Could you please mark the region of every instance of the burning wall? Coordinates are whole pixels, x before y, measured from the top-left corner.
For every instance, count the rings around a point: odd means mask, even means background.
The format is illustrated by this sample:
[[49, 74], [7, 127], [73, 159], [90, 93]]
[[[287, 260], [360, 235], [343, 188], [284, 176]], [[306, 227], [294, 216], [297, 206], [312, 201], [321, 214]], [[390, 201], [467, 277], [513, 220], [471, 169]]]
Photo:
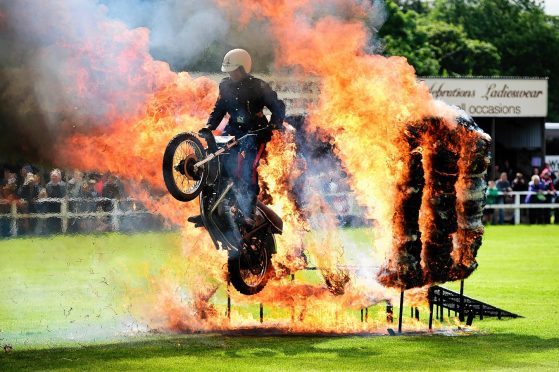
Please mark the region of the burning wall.
[[[465, 276], [475, 268], [475, 256], [483, 230], [478, 223], [487, 140], [471, 122], [460, 121], [458, 112], [433, 100], [424, 84], [417, 81], [413, 68], [401, 57], [384, 57], [371, 51], [376, 42], [374, 32], [384, 17], [380, 2], [340, 0], [271, 1], [216, 0], [207, 6], [223, 24], [258, 29], [275, 56], [272, 68], [297, 85], [309, 77], [320, 82], [319, 98], [305, 107], [308, 135], [329, 141], [341, 163], [344, 171], [357, 198], [377, 224], [366, 249], [356, 249], [358, 242], [341, 232], [326, 211], [329, 207], [319, 193], [310, 193], [303, 209], [293, 201], [294, 188], [317, 188], [311, 184], [297, 184], [298, 174], [323, 171], [312, 167], [297, 152], [291, 133], [276, 134], [268, 149], [268, 156], [260, 172], [275, 209], [285, 220], [285, 233], [280, 239], [275, 264], [279, 278], [306, 266], [302, 251], [315, 256], [325, 282], [340, 289], [330, 292], [323, 284], [299, 285], [280, 280], [262, 293], [260, 299], [293, 305], [303, 313], [310, 308], [330, 308], [334, 313], [346, 307], [365, 306], [394, 295], [388, 287], [414, 287]], [[21, 130], [37, 139], [30, 142], [44, 156], [70, 167], [113, 172], [136, 182], [136, 192], [152, 210], [181, 225], [198, 208], [193, 204], [180, 204], [167, 196], [154, 197], [163, 187], [160, 171], [162, 153], [168, 140], [179, 131], [194, 131], [203, 125], [217, 95], [217, 85], [208, 78], [173, 72], [167, 63], [154, 59], [150, 53], [150, 31], [145, 28], [130, 29], [111, 15], [111, 1], [107, 7], [90, 0], [54, 1], [24, 0], [0, 5], [0, 29], [3, 39], [11, 41], [2, 56], [3, 102], [21, 112], [12, 115]], [[223, 280], [223, 261], [204, 234], [184, 226], [184, 249], [187, 259], [200, 256], [186, 286], [191, 295], [191, 310], [205, 306]], [[161, 285], [153, 285], [158, 297], [165, 297], [165, 308], [154, 308], [169, 318], [169, 328], [178, 327], [182, 304]], [[251, 38], [243, 38], [234, 45], [256, 50], [253, 31]], [[358, 267], [349, 270], [348, 260], [352, 256]], [[388, 262], [380, 272], [380, 283], [375, 277], [386, 258]], [[189, 46], [177, 42], [176, 51]], [[321, 322], [318, 318], [312, 326], [320, 329]], [[207, 321], [197, 325], [207, 330]], [[38, 128], [31, 119], [44, 123]], [[48, 135], [56, 140], [43, 143]], [[183, 2], [171, 2], [178, 8]]]

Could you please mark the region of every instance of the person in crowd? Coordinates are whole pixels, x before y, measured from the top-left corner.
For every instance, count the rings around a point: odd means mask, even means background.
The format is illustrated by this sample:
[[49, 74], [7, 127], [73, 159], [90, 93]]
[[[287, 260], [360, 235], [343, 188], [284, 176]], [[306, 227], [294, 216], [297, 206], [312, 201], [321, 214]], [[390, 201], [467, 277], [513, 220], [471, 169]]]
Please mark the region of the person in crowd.
[[[497, 204], [505, 204], [508, 200], [509, 195], [507, 194], [512, 191], [511, 185], [508, 180], [508, 176], [506, 172], [502, 172], [499, 179], [495, 183], [496, 188], [499, 192], [499, 195], [497, 199]], [[505, 211], [501, 207], [498, 211], [498, 218], [499, 216], [498, 223], [501, 224], [505, 223], [504, 222]]]
[[539, 178], [540, 174], [540, 170], [539, 167], [533, 167], [532, 172], [532, 176], [535, 175], [537, 175]]
[[544, 167], [541, 172], [542, 177], [543, 175], [544, 172], [548, 172], [550, 176], [552, 181], [555, 181], [555, 175], [549, 163], [545, 162], [547, 163], [544, 163]]
[[[546, 199], [544, 187], [544, 183], [540, 179], [539, 175], [533, 175], [529, 183], [528, 188], [528, 194], [526, 198], [526, 204], [540, 204], [545, 203]], [[543, 217], [540, 208], [529, 208], [529, 224], [538, 224], [543, 223]]]
[[[559, 171], [555, 171], [557, 172], [552, 172], [555, 176], [553, 183], [554, 184], [554, 188], [556, 191], [555, 201], [553, 201], [557, 204], [559, 204], [559, 196], [557, 196], [557, 192], [559, 189]], [[555, 208], [553, 211], [554, 215], [554, 224], [559, 224], [559, 208]]]
[[[551, 204], [555, 202], [556, 192], [553, 181], [551, 177], [551, 173], [552, 173], [549, 169], [545, 168], [541, 174], [541, 181], [543, 185], [545, 193], [545, 203]], [[551, 208], [544, 208], [542, 212], [543, 223], [547, 224], [551, 223]]]
[[[98, 201], [94, 200], [100, 196], [97, 190], [97, 180], [93, 177], [82, 183], [82, 189], [81, 187], [80, 197], [86, 200], [81, 204], [84, 212], [92, 213], [97, 211], [97, 202]], [[86, 231], [91, 231], [96, 230], [96, 217], [85, 217], [80, 220], [80, 229]]]
[[122, 186], [118, 177], [112, 174], [109, 174], [105, 183], [102, 190], [102, 197], [113, 199], [121, 199], [123, 194], [122, 190]]
[[60, 169], [53, 169], [50, 173], [50, 180], [46, 186], [46, 190], [49, 198], [61, 198], [66, 196], [66, 183], [62, 179], [62, 175]]
[[74, 170], [72, 176], [72, 177], [67, 183], [67, 196], [71, 198], [78, 198], [81, 191], [82, 186], [83, 182], [83, 174], [82, 172], [78, 170]]
[[[36, 206], [35, 208], [37, 213], [42, 214], [48, 213], [49, 206], [45, 199], [48, 199], [47, 189], [43, 187], [44, 188], [39, 188], [39, 193], [38, 191]], [[34, 233], [37, 235], [42, 235], [47, 233], [46, 222], [44, 218], [38, 218], [36, 222], [35, 227]]]
[[[25, 174], [25, 178], [23, 184], [17, 189], [17, 195], [20, 200], [20, 209], [22, 213], [36, 213], [36, 202], [39, 191], [38, 180], [36, 176], [31, 171], [22, 169], [21, 174]], [[17, 232], [23, 234], [32, 232], [35, 230], [36, 218], [26, 218], [21, 220], [21, 229]]]
[[[108, 174], [107, 177], [106, 182], [104, 183], [101, 196], [111, 200], [102, 200], [102, 207], [103, 211], [108, 212], [112, 211], [114, 206], [114, 201], [112, 200], [117, 200], [121, 199], [123, 194], [121, 185], [118, 177], [113, 174]], [[111, 226], [110, 221], [112, 218], [108, 217], [104, 219], [105, 224], [107, 227]]]
[[[83, 202], [79, 200], [82, 187], [84, 181], [82, 172], [78, 170], [74, 170], [72, 174], [72, 178], [67, 182], [67, 196], [70, 200], [68, 202], [68, 210], [73, 213], [80, 213], [84, 211]], [[68, 228], [68, 232], [76, 232], [80, 231], [79, 226], [79, 218], [74, 217], [69, 219]]]
[[[4, 178], [3, 186], [2, 184], [0, 191], [0, 215], [8, 215], [11, 213], [12, 203], [17, 200], [17, 174], [8, 170], [7, 172], [5, 169]], [[12, 231], [11, 216], [6, 216], [4, 217], [0, 217], [0, 237], [7, 237], [12, 235]]]
[[27, 164], [23, 166], [20, 171], [21, 180], [25, 181], [28, 173], [34, 173], [33, 168], [31, 165]]
[[513, 180], [511, 184], [512, 191], [518, 192], [527, 191], [528, 189], [528, 185], [522, 173], [518, 172]]
[[[495, 185], [495, 182], [490, 180], [486, 191], [486, 205], [492, 205], [497, 204], [497, 199], [499, 195], [499, 192]], [[494, 223], [494, 211], [495, 211], [493, 207], [489, 208], [484, 208], [484, 223], [488, 224], [489, 223]]]
[[102, 195], [102, 191], [107, 178], [107, 175], [105, 174], [96, 174], [91, 178], [95, 178], [96, 183], [95, 184], [95, 190], [99, 196]]
[[[46, 184], [46, 189], [48, 197], [56, 199], [64, 198], [66, 195], [66, 183], [62, 179], [62, 175], [60, 169], [53, 169], [50, 173], [50, 181]], [[59, 217], [51, 217], [47, 219], [47, 230], [51, 233], [57, 233], [61, 232], [61, 225], [62, 219]], [[61, 213], [61, 201], [48, 201], [48, 213]]]

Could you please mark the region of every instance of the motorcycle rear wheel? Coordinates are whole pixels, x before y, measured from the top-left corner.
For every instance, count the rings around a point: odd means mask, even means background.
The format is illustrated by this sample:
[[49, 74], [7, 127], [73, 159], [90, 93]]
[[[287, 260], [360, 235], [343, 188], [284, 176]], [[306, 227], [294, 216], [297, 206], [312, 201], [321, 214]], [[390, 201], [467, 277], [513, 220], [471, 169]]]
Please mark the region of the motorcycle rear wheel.
[[175, 199], [185, 202], [195, 199], [200, 193], [206, 182], [208, 171], [208, 162], [197, 170], [194, 169], [193, 165], [207, 156], [205, 150], [199, 139], [192, 133], [181, 133], [176, 136], [170, 141], [165, 150], [163, 158], [163, 176], [165, 184], [169, 192]]
[[241, 249], [237, 252], [230, 252], [228, 262], [228, 269], [230, 282], [236, 290], [245, 295], [253, 295], [259, 292], [265, 287], [273, 272], [273, 267], [271, 261], [271, 255], [274, 250], [275, 244], [274, 238], [271, 231], [267, 230], [253, 237], [247, 242], [243, 242]]

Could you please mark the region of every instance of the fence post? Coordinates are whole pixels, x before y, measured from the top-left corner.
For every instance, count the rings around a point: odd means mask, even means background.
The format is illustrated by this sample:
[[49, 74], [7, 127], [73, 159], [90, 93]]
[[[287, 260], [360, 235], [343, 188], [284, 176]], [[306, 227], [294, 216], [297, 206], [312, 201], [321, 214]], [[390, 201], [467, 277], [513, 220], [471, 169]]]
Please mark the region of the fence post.
[[11, 224], [11, 235], [13, 236], [17, 236], [18, 233], [17, 228], [17, 217], [18, 219], [17, 212], [17, 206], [16, 201], [12, 201], [11, 204], [11, 219], [12, 217]]
[[520, 194], [516, 193], [515, 193], [514, 197], [515, 197], [514, 203], [515, 207], [514, 212], [514, 224], [516, 225], [520, 224]]
[[68, 200], [65, 196], [65, 198], [61, 199], [61, 209], [62, 229], [62, 233], [66, 233], [67, 232], [68, 224]]
[[112, 199], [112, 209], [111, 218], [112, 230], [115, 231], [119, 231], [119, 213], [118, 208], [119, 204], [117, 199]]

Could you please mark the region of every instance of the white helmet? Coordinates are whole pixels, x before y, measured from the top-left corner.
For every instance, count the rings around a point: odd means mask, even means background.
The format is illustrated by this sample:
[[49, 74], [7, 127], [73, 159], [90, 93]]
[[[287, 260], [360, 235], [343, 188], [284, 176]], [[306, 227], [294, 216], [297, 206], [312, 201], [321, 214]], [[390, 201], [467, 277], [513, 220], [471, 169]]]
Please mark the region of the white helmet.
[[250, 73], [252, 65], [252, 61], [250, 55], [246, 50], [242, 49], [234, 49], [225, 54], [221, 69], [222, 72], [231, 72], [235, 70], [241, 66], [243, 66], [246, 73]]

